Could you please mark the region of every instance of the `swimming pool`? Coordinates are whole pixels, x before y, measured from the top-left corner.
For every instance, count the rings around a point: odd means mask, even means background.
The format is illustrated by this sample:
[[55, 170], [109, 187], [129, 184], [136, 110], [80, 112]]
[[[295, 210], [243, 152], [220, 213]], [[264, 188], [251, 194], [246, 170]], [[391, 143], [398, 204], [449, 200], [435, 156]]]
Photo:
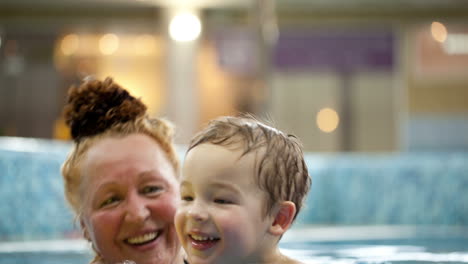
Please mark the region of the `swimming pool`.
[[[403, 226], [343, 226], [339, 227], [319, 226], [318, 227], [296, 228], [289, 231], [283, 238], [280, 246], [283, 253], [310, 264], [385, 264], [396, 263], [400, 264], [443, 263], [457, 264], [468, 263], [468, 227], [439, 227], [429, 226], [425, 227]], [[37, 241], [0, 243], [0, 264], [87, 264], [91, 258], [91, 252], [86, 240], [52, 240], [50, 241]]]
[[33, 241], [9, 242], [0, 242], [0, 264], [82, 264], [87, 264], [91, 259], [91, 250], [86, 240], [76, 239], [78, 240], [55, 240]]
[[[335, 264], [360, 263], [467, 263], [468, 239], [468, 152], [450, 152], [446, 153], [345, 153], [338, 154], [304, 153], [313, 181], [312, 188], [292, 230], [287, 232], [280, 245], [284, 252], [308, 263], [330, 263]], [[68, 239], [79, 237], [81, 232], [76, 224], [63, 196], [63, 183], [60, 174], [60, 167], [71, 147], [70, 143], [50, 140], [0, 137], [0, 214], [7, 217], [5, 221], [0, 220], [0, 264], [39, 264], [46, 263], [87, 264], [92, 256], [86, 241]], [[178, 149], [179, 156], [183, 159], [184, 147]]]
[[403, 263], [408, 264], [431, 263], [468, 263], [468, 233], [466, 227], [440, 227], [428, 226], [424, 227], [402, 226], [363, 226], [361, 227], [324, 227], [292, 230], [280, 245], [283, 253], [301, 260], [306, 263], [335, 264], [350, 264]]
[[317, 243], [313, 242], [305, 244], [287, 246], [288, 250], [283, 249], [287, 255], [294, 256], [306, 263], [319, 263], [323, 264], [328, 263], [335, 264], [368, 263], [462, 263], [468, 263], [468, 239], [450, 238], [440, 239], [422, 240], [417, 239], [409, 240], [385, 240], [377, 241], [371, 240], [367, 241], [351, 242]]

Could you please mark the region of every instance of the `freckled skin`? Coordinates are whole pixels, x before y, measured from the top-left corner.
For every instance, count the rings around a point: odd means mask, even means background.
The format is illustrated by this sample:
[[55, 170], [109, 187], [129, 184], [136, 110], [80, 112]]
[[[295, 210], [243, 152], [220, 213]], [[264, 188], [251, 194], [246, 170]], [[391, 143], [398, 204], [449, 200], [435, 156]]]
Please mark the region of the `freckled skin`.
[[[81, 222], [86, 234], [91, 240], [97, 250], [107, 263], [116, 263], [131, 260], [139, 264], [183, 263], [180, 251], [180, 247], [173, 222], [176, 209], [179, 201], [178, 197], [179, 187], [174, 169], [159, 145], [151, 138], [142, 134], [135, 134], [121, 138], [113, 138], [103, 139], [89, 150], [83, 164], [83, 172], [84, 178], [83, 185], [86, 197]], [[136, 247], [125, 243], [127, 239], [155, 232], [160, 234], [156, 240], [143, 246]]]

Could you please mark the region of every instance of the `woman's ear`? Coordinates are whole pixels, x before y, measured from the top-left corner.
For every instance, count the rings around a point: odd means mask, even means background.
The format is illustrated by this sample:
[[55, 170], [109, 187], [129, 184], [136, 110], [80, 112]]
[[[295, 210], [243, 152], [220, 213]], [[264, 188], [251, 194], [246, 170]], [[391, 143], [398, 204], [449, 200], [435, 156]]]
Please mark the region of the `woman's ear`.
[[274, 220], [271, 226], [270, 225], [269, 231], [272, 235], [279, 236], [283, 235], [288, 229], [292, 223], [296, 212], [296, 208], [294, 203], [290, 201], [284, 201], [279, 204], [277, 213], [274, 216]]

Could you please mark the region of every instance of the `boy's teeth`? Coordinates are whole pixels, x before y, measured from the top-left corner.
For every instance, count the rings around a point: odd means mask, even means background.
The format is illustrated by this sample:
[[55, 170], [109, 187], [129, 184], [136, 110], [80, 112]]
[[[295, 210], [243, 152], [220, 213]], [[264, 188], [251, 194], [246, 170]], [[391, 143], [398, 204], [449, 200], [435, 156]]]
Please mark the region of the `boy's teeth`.
[[141, 244], [149, 241], [154, 239], [157, 235], [159, 233], [155, 232], [153, 232], [151, 233], [146, 234], [139, 236], [133, 237], [126, 240], [131, 244]]
[[208, 237], [196, 235], [191, 235], [191, 236], [194, 240], [201, 241], [211, 240], [215, 240], [217, 238], [212, 237]]

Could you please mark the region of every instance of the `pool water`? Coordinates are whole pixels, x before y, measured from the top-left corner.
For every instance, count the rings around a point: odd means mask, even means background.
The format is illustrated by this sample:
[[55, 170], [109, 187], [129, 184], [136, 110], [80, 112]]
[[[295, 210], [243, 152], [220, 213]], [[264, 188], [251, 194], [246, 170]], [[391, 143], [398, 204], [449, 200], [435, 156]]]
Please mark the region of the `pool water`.
[[74, 240], [54, 240], [32, 241], [0, 242], [0, 264], [88, 264], [92, 258], [91, 250], [87, 241], [80, 239], [76, 239]]
[[0, 253], [0, 264], [88, 264], [92, 258], [91, 259], [91, 255], [86, 252], [22, 252], [20, 253], [17, 252], [13, 253]]
[[306, 263], [337, 264], [349, 264], [354, 263], [358, 264], [370, 263], [374, 264], [379, 263], [409, 263], [413, 264], [426, 263], [468, 263], [468, 239], [464, 238], [449, 238], [417, 239], [414, 238], [410, 239], [374, 240], [322, 242], [290, 242], [281, 244], [282, 250], [285, 254], [300, 260]]
[[[348, 229], [344, 228], [332, 229], [322, 228], [306, 230], [301, 229], [290, 232], [280, 242], [281, 251], [285, 254], [308, 264], [416, 264], [427, 263], [468, 264], [468, 237], [466, 228], [445, 230], [441, 232], [433, 232], [431, 227], [429, 232], [417, 232], [412, 228], [388, 229], [365, 227]], [[58, 240], [48, 241], [0, 242], [0, 264], [88, 264], [92, 257], [89, 244], [83, 240]]]

